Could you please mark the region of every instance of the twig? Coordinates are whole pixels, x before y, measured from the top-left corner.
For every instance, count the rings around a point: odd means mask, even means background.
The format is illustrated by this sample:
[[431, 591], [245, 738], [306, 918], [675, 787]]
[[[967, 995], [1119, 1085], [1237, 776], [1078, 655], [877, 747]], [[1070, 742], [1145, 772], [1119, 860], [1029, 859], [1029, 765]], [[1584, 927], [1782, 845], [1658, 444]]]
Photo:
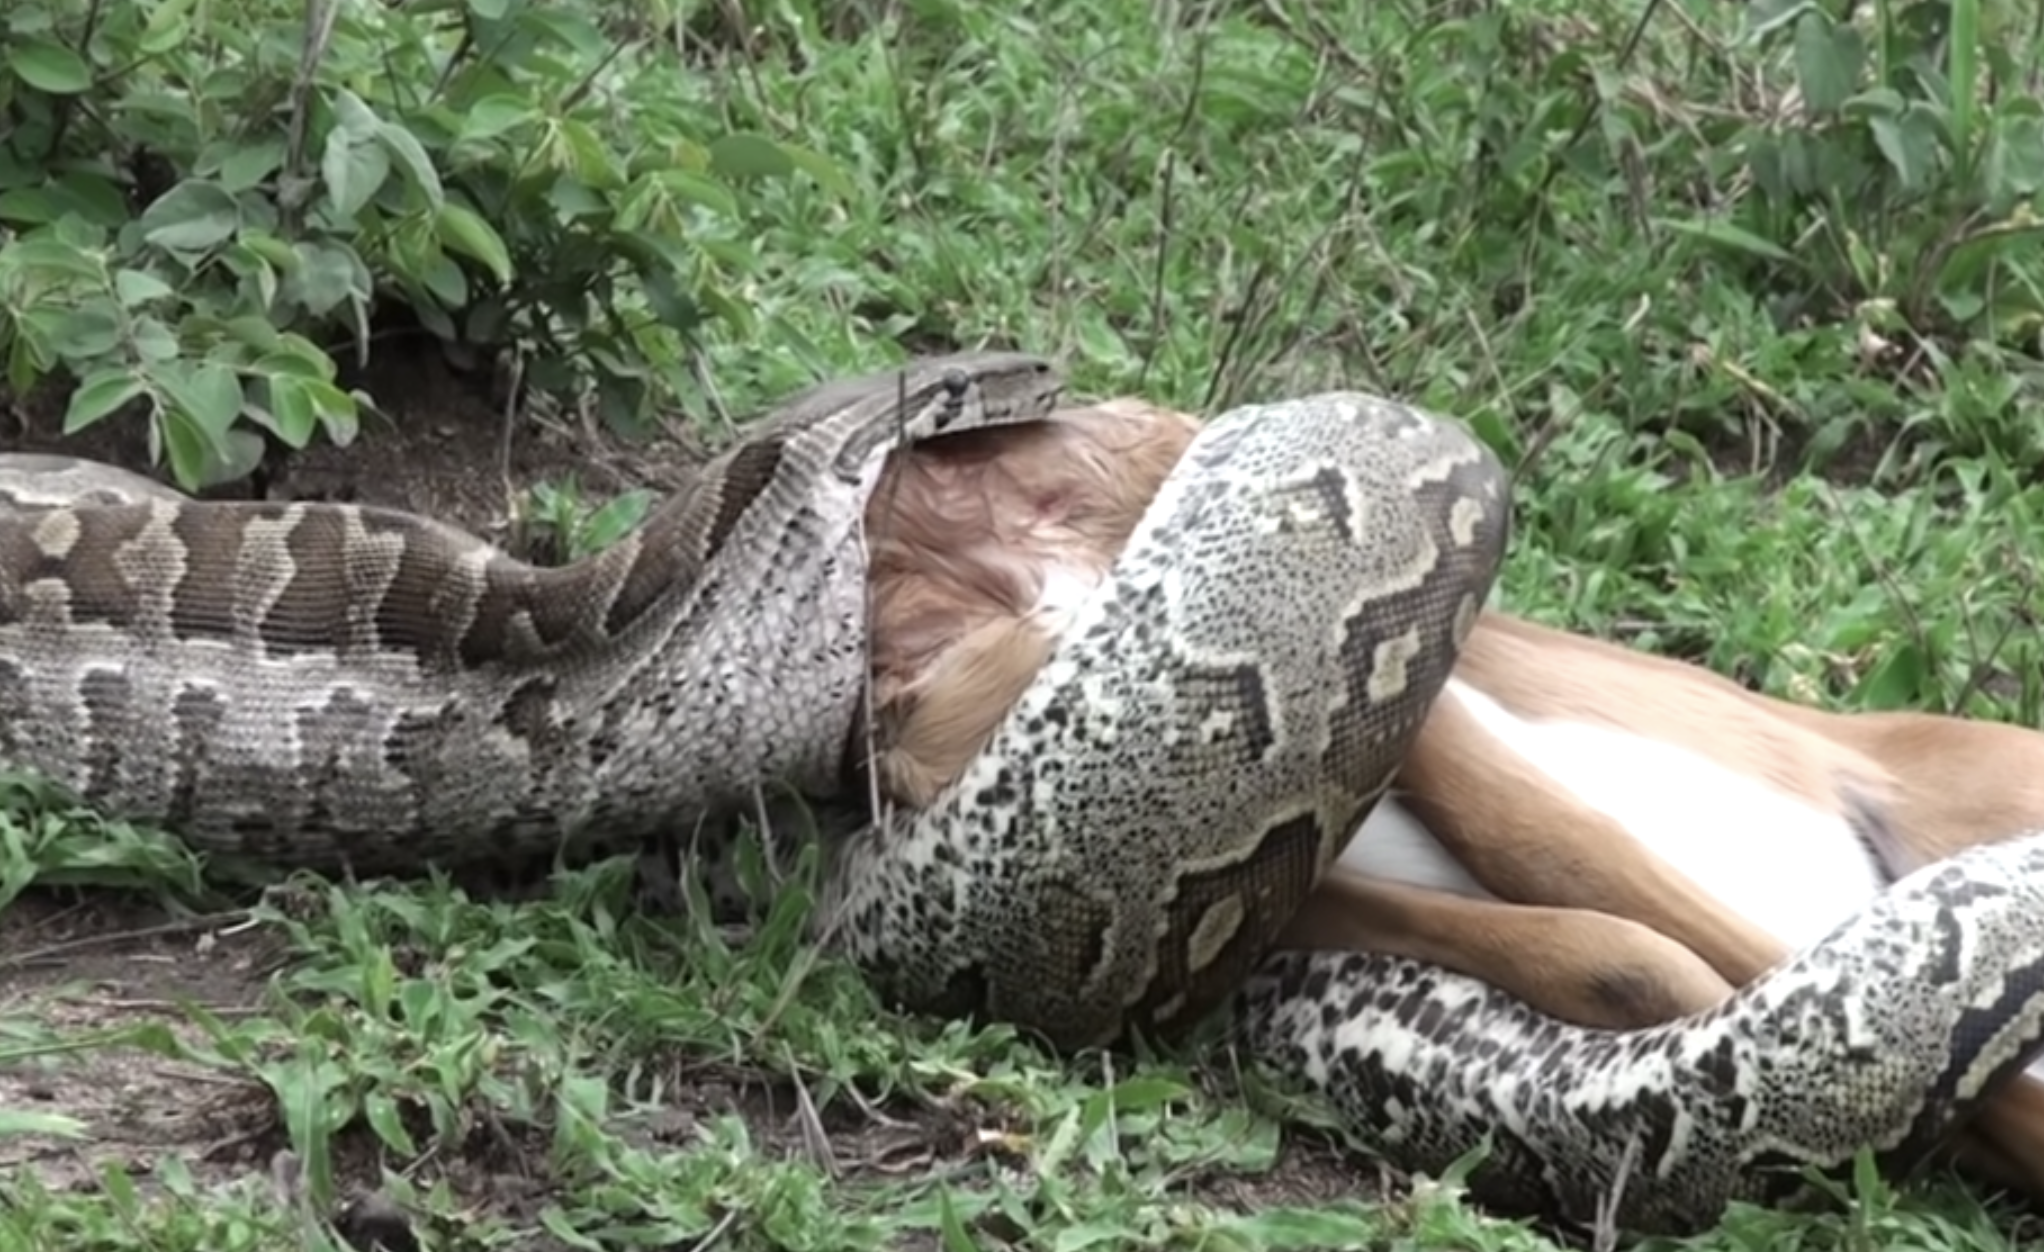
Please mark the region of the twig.
[[148, 927], [93, 934], [32, 950], [0, 956], [0, 969], [17, 969], [99, 947], [115, 945], [126, 942], [206, 930], [234, 918], [253, 920], [249, 910], [235, 910], [231, 912], [179, 920]]
[[[290, 93], [291, 116], [288, 128], [284, 175], [279, 187], [296, 189], [302, 187], [306, 144], [311, 112], [311, 98], [319, 65], [323, 60], [338, 13], [338, 0], [308, 0], [306, 9], [305, 42]], [[279, 198], [289, 229], [286, 234], [295, 233], [298, 216], [306, 197], [294, 191]]]

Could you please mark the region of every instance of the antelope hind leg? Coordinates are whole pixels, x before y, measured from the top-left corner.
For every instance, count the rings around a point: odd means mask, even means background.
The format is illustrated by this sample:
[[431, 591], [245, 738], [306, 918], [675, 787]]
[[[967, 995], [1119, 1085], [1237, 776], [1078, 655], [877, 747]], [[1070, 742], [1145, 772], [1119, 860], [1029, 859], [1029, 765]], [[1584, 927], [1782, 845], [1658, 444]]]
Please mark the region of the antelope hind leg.
[[[1372, 880], [1337, 865], [1287, 935], [1287, 945], [1367, 949], [1426, 960], [1494, 984], [1558, 1019], [1622, 1029], [1668, 1021], [1713, 1004], [1787, 957], [1787, 945], [1717, 899], [1607, 816], [1579, 804], [1487, 730], [1451, 696], [1438, 701], [1400, 776], [1401, 798], [1445, 849], [1496, 901], [1479, 901]], [[2004, 1084], [1953, 1143], [1958, 1160], [1981, 1176], [2044, 1198], [2044, 1081], [2025, 1073]], [[2001, 829], [1957, 836], [1948, 830], [1924, 859], [2003, 836]], [[1910, 784], [1913, 763], [1869, 752]]]
[[1484, 889], [1505, 903], [1597, 912], [1640, 924], [1699, 957], [1729, 985], [1744, 985], [1783, 959], [1788, 952], [1776, 938], [1718, 900], [1604, 814], [1580, 804], [1492, 734], [1449, 691], [1435, 705], [1399, 776], [1400, 798], [1441, 845]]
[[1280, 938], [1279, 947], [1371, 951], [1429, 962], [1497, 986], [1551, 1017], [1587, 1026], [1621, 1030], [1651, 1026], [1709, 1008], [1731, 995], [1732, 986], [1692, 950], [1644, 925], [1595, 910], [1530, 906], [1486, 901], [1375, 879], [1337, 865], [1321, 882]]

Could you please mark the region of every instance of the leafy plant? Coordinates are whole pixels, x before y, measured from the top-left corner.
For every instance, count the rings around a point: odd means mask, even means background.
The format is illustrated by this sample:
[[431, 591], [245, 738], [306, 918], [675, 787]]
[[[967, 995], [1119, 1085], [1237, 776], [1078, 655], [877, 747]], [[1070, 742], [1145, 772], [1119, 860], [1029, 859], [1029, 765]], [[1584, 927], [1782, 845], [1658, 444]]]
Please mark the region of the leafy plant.
[[1769, 263], [1789, 317], [1807, 317], [1852, 304], [1879, 305], [1875, 329], [1902, 335], [1974, 336], [1993, 343], [2036, 345], [2044, 323], [2044, 222], [2036, 213], [2044, 186], [2044, 104], [2026, 86], [2038, 71], [2034, 52], [2012, 36], [2035, 15], [1994, 0], [1897, 0], [1866, 6], [1807, 0], [1766, 0], [1751, 9], [1748, 46], [1786, 54], [1793, 78], [1772, 83], [1773, 106], [1747, 124], [1738, 148], [1749, 185], [1733, 218], [1752, 252]]
[[559, 563], [571, 563], [609, 547], [636, 527], [643, 519], [652, 502], [652, 493], [642, 490], [627, 491], [599, 505], [591, 503], [572, 480], [562, 484], [541, 483], [532, 488], [524, 515], [533, 542]]
[[752, 132], [709, 134], [708, 111], [644, 35], [613, 40], [590, 12], [519, 0], [393, 6], [259, 0], [240, 5], [43, 2], [9, 5], [0, 32], [0, 343], [8, 386], [20, 393], [57, 374], [74, 383], [63, 425], [72, 432], [134, 407], [147, 411], [151, 446], [187, 488], [240, 475], [270, 437], [290, 447], [354, 437], [363, 398], [337, 383], [336, 355], [367, 356], [391, 309], [438, 338], [521, 354], [527, 379], [546, 390], [575, 389], [588, 371], [601, 414], [629, 428], [688, 381], [683, 365], [706, 322], [721, 321], [747, 337], [763, 333], [733, 289], [752, 261], [741, 241], [754, 187], [801, 172], [835, 194], [851, 185], [821, 156]]

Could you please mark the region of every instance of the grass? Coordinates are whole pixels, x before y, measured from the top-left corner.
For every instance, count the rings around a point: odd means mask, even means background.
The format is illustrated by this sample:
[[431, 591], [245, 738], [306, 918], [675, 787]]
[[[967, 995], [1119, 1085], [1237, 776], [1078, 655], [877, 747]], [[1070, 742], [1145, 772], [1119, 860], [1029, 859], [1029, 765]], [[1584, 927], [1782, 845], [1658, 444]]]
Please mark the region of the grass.
[[[1063, 355], [1078, 386], [1199, 408], [1335, 384], [1383, 391], [1465, 419], [1518, 469], [1517, 531], [1499, 597], [1514, 612], [1706, 663], [1767, 690], [1835, 707], [1911, 706], [2037, 723], [2041, 698], [2032, 537], [2042, 520], [2039, 336], [2020, 267], [1936, 268], [1997, 226], [1950, 159], [1924, 183], [1890, 186], [1861, 169], [1877, 128], [1802, 125], [1788, 91], [1822, 88], [1826, 42], [1744, 39], [1736, 5], [1303, 3], [919, 5], [876, 23], [791, 2], [760, 13], [752, 55], [674, 68], [694, 108], [828, 153], [860, 191], [850, 202], [798, 181], [756, 196], [744, 224], [701, 227], [744, 272], [765, 340], [709, 346], [719, 392], [744, 405], [904, 348], [997, 340]], [[1055, 1058], [1007, 1032], [896, 1017], [797, 939], [807, 897], [791, 890], [749, 940], [634, 910], [620, 865], [567, 873], [541, 901], [478, 904], [443, 884], [372, 892], [299, 879], [253, 908], [201, 913], [197, 866], [168, 839], [75, 811], [24, 785], [0, 820], [1, 1248], [214, 1249], [338, 1246], [324, 1216], [360, 1240], [377, 1225], [365, 1188], [413, 1213], [429, 1246], [449, 1248], [1545, 1248], [1541, 1234], [1466, 1208], [1451, 1182], [1379, 1189], [1368, 1165], [1334, 1154], [1216, 1045], [1169, 1056]], [[1737, 1209], [1695, 1249], [2016, 1247], [2026, 1227], [1954, 1184], [1890, 1188], [1861, 1178], [1845, 1207], [1807, 1215]], [[1958, 4], [1995, 54], [2034, 74], [2044, 47], [2021, 9]], [[1770, 191], [1766, 153], [1799, 144], [1835, 181]], [[168, 908], [144, 923], [76, 886], [122, 886]]]

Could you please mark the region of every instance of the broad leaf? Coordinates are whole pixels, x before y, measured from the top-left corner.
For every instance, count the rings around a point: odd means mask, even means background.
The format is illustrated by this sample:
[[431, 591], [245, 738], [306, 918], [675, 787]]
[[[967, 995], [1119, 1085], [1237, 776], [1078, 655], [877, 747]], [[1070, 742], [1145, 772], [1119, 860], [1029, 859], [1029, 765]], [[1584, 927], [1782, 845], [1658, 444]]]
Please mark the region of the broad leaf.
[[228, 240], [239, 227], [239, 209], [232, 195], [217, 183], [194, 179], [181, 182], [156, 200], [142, 214], [140, 224], [149, 243], [173, 252], [190, 253], [206, 251]]
[[780, 145], [765, 137], [742, 132], [723, 136], [710, 146], [712, 169], [716, 174], [733, 178], [773, 178], [784, 177], [796, 169], [795, 163]]
[[142, 379], [128, 367], [112, 367], [94, 371], [83, 378], [70, 397], [63, 423], [63, 434], [73, 434], [94, 424], [142, 394], [146, 388]]
[[338, 126], [330, 135], [322, 159], [321, 172], [328, 194], [328, 205], [334, 217], [343, 222], [351, 220], [380, 190], [390, 171], [390, 158], [384, 147], [374, 139], [363, 139]]
[[24, 39], [7, 50], [7, 61], [10, 68], [27, 85], [41, 92], [64, 95], [80, 93], [88, 89], [92, 82], [90, 69], [85, 60], [69, 48], [48, 39]]
[[471, 257], [486, 266], [500, 282], [509, 282], [512, 276], [512, 266], [506, 245], [495, 229], [484, 218], [462, 205], [448, 201], [440, 206], [436, 219], [438, 234], [444, 247]]

